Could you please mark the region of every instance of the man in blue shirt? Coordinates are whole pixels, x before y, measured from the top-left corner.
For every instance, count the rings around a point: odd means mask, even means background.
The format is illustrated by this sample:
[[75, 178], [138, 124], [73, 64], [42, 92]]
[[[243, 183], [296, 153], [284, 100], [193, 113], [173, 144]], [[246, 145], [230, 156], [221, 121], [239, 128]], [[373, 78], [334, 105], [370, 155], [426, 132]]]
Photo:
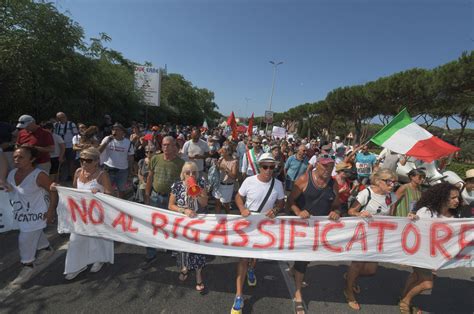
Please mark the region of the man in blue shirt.
[[301, 144], [298, 148], [297, 153], [293, 155], [288, 158], [285, 164], [285, 175], [286, 173], [285, 187], [286, 191], [291, 191], [293, 186], [294, 181], [301, 175], [304, 174], [308, 166], [308, 159], [306, 155], [306, 146]]
[[374, 170], [375, 165], [376, 167], [377, 160], [376, 155], [369, 152], [368, 150], [368, 146], [367, 144], [362, 147], [360, 152], [356, 154], [355, 160], [358, 178], [358, 180], [361, 184], [366, 185], [370, 184], [370, 176]]

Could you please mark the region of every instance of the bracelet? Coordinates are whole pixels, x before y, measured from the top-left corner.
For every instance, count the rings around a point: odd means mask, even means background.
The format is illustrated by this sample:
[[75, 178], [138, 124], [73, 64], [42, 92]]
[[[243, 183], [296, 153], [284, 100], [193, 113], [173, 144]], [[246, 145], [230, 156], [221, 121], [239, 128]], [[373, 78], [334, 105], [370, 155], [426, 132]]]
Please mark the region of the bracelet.
[[178, 212], [184, 214], [185, 213], [185, 209], [183, 208], [178, 208]]
[[277, 215], [280, 211], [280, 209], [278, 208], [273, 208], [272, 211], [274, 215]]

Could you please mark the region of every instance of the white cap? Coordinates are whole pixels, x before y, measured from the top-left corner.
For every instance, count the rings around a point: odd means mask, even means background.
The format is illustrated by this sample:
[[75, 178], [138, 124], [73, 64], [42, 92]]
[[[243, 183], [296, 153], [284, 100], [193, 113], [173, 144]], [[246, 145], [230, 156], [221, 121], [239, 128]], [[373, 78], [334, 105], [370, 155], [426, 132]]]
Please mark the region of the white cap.
[[335, 136], [335, 140], [340, 140], [340, 137], [339, 136]]
[[264, 153], [259, 157], [258, 162], [259, 163], [267, 162], [270, 163], [276, 163], [276, 161], [271, 153]]
[[27, 127], [30, 124], [35, 122], [35, 120], [32, 116], [28, 115], [22, 115], [18, 120], [18, 125], [17, 123], [16, 128], [23, 129]]

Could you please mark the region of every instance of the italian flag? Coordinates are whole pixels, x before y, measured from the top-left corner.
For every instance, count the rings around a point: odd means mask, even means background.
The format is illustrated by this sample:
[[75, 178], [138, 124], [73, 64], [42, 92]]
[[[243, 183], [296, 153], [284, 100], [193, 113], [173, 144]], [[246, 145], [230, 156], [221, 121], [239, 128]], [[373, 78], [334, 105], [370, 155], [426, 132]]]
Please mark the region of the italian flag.
[[414, 122], [413, 122], [406, 109], [403, 109], [394, 119], [374, 136], [371, 141], [394, 152], [417, 158], [426, 162], [430, 162], [460, 150], [461, 149], [448, 143], [431, 134]]

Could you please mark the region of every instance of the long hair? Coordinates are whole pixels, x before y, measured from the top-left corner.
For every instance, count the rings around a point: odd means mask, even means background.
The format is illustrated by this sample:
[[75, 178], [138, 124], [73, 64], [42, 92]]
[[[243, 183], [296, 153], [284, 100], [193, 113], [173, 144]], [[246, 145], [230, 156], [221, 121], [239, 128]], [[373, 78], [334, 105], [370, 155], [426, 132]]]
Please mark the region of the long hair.
[[[431, 187], [427, 190], [422, 193], [420, 200], [416, 203], [415, 207], [416, 211], [423, 207], [427, 207], [433, 214], [440, 214], [442, 209], [448, 202], [450, 198], [451, 191], [455, 190], [459, 192], [459, 188], [452, 184], [447, 182], [443, 182]], [[456, 215], [457, 209], [450, 209], [454, 215], [455, 213]], [[461, 205], [461, 199], [459, 203]]]

